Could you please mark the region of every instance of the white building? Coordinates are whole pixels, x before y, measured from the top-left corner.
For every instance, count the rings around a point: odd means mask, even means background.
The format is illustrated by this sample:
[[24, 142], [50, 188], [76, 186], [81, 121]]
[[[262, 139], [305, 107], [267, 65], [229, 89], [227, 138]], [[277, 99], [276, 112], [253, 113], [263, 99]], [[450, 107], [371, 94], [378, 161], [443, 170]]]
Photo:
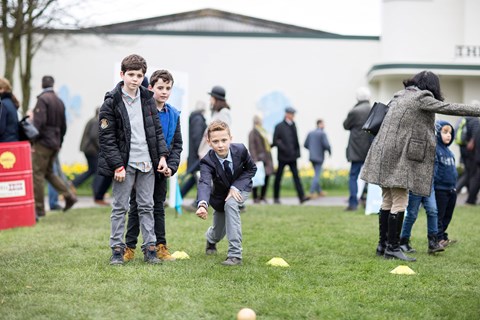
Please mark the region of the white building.
[[[355, 103], [355, 91], [360, 86], [369, 85], [374, 93], [372, 100], [388, 101], [394, 92], [402, 88], [402, 80], [424, 69], [429, 69], [441, 76], [442, 88], [447, 101], [464, 102], [480, 98], [480, 0], [383, 0], [382, 37], [340, 35], [209, 9], [195, 11], [77, 31], [66, 36], [60, 32], [48, 38], [42, 49], [35, 57], [32, 86], [34, 95], [40, 91], [40, 78], [47, 73], [56, 78], [56, 88], [66, 103], [69, 120], [69, 125], [61, 157], [63, 163], [84, 162], [84, 158], [78, 148], [85, 123], [93, 116], [95, 107], [101, 105], [104, 96], [119, 80], [119, 65], [122, 58], [132, 53], [140, 54], [146, 59], [149, 67], [147, 75], [159, 68], [172, 70], [177, 90], [171, 103], [182, 110], [184, 140], [188, 142], [187, 122], [190, 109], [200, 100], [208, 104], [209, 98], [207, 92], [215, 85], [225, 86], [227, 93], [227, 102], [232, 106], [234, 141], [247, 143], [254, 113], [263, 112], [267, 130], [282, 119], [284, 109], [288, 104], [297, 109], [296, 121], [301, 145], [309, 130], [313, 129], [318, 118], [324, 119], [332, 147], [332, 157], [326, 160], [326, 166], [336, 168], [348, 168], [345, 156], [348, 134], [342, 124], [348, 112]], [[308, 152], [303, 148], [301, 165], [308, 165]], [[34, 107], [34, 97], [30, 105]]]

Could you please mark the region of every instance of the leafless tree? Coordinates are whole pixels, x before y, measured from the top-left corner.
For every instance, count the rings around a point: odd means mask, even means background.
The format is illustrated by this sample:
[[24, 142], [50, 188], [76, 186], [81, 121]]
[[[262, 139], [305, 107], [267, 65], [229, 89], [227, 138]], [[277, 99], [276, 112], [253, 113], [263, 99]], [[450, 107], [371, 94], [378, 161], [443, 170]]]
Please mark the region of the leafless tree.
[[[59, 0], [1, 0], [1, 28], [2, 38], [5, 60], [5, 68], [4, 77], [8, 79], [13, 83], [17, 63], [19, 68], [18, 73], [21, 81], [22, 97], [22, 109], [24, 114], [28, 108], [31, 92], [32, 62], [36, 53], [41, 47], [46, 37], [53, 33], [55, 27], [64, 27], [70, 17], [67, 12], [66, 7], [62, 7]], [[68, 5], [72, 6], [72, 1]]]

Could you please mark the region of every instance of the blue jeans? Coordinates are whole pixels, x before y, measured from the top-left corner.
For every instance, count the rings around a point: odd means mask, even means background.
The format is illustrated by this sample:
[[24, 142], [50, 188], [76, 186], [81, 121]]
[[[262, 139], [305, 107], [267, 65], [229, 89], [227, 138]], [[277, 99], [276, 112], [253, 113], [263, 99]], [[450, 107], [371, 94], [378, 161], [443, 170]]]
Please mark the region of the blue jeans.
[[358, 191], [358, 185], [357, 183], [360, 172], [364, 162], [352, 162], [350, 171], [349, 176], [349, 190], [350, 194], [348, 202], [349, 202], [349, 207], [356, 208], [357, 208], [359, 202], [357, 197]]
[[419, 209], [421, 203], [426, 210], [427, 220], [427, 231], [428, 235], [436, 235], [438, 230], [437, 225], [438, 213], [436, 200], [435, 195], [433, 188], [429, 197], [425, 197], [413, 194], [412, 192], [409, 192], [408, 206], [407, 206], [405, 219], [404, 220], [401, 234], [401, 238], [406, 238], [410, 239], [411, 235], [411, 231], [415, 222], [417, 218]]
[[311, 195], [312, 194], [316, 192], [319, 193], [323, 190], [321, 190], [320, 181], [320, 177], [321, 175], [323, 162], [313, 162], [312, 160], [311, 164], [312, 163], [314, 169], [314, 173], [315, 173], [311, 184], [310, 191]]

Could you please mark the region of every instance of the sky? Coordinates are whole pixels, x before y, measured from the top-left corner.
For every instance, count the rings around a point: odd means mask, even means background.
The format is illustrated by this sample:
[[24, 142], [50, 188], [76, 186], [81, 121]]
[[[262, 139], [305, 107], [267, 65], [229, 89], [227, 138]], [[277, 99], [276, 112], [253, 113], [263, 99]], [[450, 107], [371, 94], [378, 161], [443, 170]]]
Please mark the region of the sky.
[[102, 25], [120, 22], [129, 21], [207, 8], [211, 8], [278, 22], [346, 35], [380, 35], [380, 22], [381, 0], [254, 0], [123, 0], [86, 0], [82, 1], [72, 0], [61, 0], [65, 3], [71, 2], [76, 4], [71, 6], [71, 14], [81, 20], [84, 26]]

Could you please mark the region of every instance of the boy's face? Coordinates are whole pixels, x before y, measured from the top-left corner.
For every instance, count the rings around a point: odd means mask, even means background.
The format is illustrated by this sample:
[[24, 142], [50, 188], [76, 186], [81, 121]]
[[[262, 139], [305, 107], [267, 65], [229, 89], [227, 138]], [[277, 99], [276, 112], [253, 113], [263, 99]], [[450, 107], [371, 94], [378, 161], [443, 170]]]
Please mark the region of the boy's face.
[[136, 93], [136, 92], [138, 88], [141, 84], [143, 80], [144, 76], [142, 69], [138, 69], [140, 70], [128, 70], [124, 73], [123, 71], [120, 72], [120, 76], [124, 82], [124, 87], [127, 92], [132, 93]]
[[444, 125], [446, 126], [443, 126], [440, 132], [441, 134], [442, 142], [447, 145], [449, 144], [452, 138], [451, 131], [451, 127], [448, 125]]
[[229, 151], [229, 147], [231, 143], [232, 138], [230, 134], [227, 130], [222, 130], [220, 131], [216, 131], [210, 132], [210, 135], [207, 141], [212, 149], [213, 149], [218, 156], [222, 158], [226, 158], [228, 155]]
[[172, 84], [169, 80], [169, 82], [165, 82], [163, 79], [159, 78], [152, 88], [151, 84], [150, 86], [149, 84], [149, 90], [151, 90], [154, 94], [153, 96], [158, 105], [163, 105], [168, 99], [171, 93], [172, 88]]

